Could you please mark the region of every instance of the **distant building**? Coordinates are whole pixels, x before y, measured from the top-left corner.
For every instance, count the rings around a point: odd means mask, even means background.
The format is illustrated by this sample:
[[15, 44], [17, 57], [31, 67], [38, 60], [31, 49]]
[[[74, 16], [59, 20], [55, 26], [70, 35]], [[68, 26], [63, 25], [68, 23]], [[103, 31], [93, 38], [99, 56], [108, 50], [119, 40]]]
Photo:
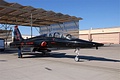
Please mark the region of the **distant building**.
[[104, 28], [96, 29], [84, 30], [80, 30], [79, 33], [79, 38], [81, 39], [85, 39], [86, 40], [98, 42], [103, 43], [107, 43], [120, 44], [120, 27], [115, 27], [113, 28]]

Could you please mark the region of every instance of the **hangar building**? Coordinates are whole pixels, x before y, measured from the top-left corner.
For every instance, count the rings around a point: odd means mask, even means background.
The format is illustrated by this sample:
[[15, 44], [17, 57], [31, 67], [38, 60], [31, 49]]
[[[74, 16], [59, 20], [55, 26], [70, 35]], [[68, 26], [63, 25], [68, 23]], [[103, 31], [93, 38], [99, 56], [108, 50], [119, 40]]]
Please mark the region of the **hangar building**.
[[120, 26], [116, 27], [110, 28], [108, 28], [93, 29], [87, 30], [80, 30], [79, 33], [79, 38], [81, 39], [85, 39], [86, 40], [98, 42], [102, 43], [106, 43], [107, 45], [107, 43], [120, 44]]

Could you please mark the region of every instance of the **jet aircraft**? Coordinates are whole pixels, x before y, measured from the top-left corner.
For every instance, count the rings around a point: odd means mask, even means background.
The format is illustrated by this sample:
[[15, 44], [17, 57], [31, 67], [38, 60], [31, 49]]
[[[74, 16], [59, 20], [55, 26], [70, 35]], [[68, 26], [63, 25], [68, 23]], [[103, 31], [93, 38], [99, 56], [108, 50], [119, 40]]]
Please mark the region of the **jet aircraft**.
[[34, 51], [42, 52], [44, 54], [48, 53], [46, 52], [51, 52], [51, 50], [47, 48], [62, 48], [75, 49], [75, 51], [73, 52], [77, 53], [76, 58], [75, 56], [75, 61], [79, 61], [79, 52], [80, 48], [89, 48], [96, 47], [97, 50], [99, 46], [103, 46], [105, 44], [94, 42], [92, 42], [80, 39], [74, 37], [70, 34], [57, 32], [53, 32], [46, 34], [45, 34], [38, 36], [26, 39], [23, 39], [21, 34], [18, 28], [18, 26], [15, 26], [14, 29], [14, 39], [12, 43], [10, 43], [10, 46], [15, 48], [22, 47], [30, 47], [34, 49], [31, 51], [36, 52]]

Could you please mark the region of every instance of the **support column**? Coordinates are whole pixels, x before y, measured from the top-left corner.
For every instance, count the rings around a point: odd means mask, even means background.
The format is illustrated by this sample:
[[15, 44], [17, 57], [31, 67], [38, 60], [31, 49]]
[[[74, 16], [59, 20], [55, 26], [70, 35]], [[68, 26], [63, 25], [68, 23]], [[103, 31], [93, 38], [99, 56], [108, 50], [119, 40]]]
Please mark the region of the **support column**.
[[4, 36], [6, 36], [5, 41], [5, 47], [7, 47], [7, 24], [5, 24], [6, 35]]
[[60, 24], [59, 22], [58, 24], [62, 31], [64, 31], [61, 25]]
[[33, 16], [31, 12], [31, 23], [30, 21], [31, 25], [31, 39], [33, 34], [32, 31], [32, 24], [33, 26], [32, 16]]

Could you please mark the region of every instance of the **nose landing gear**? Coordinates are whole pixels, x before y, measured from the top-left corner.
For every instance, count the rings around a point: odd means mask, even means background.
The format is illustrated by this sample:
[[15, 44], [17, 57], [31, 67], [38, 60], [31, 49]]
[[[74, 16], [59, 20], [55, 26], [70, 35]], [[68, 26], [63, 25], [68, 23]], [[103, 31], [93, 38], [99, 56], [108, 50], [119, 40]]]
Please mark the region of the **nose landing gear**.
[[74, 52], [75, 53], [77, 54], [75, 58], [76, 63], [77, 62], [80, 60], [79, 57], [80, 52], [79, 54], [80, 48], [76, 48]]

